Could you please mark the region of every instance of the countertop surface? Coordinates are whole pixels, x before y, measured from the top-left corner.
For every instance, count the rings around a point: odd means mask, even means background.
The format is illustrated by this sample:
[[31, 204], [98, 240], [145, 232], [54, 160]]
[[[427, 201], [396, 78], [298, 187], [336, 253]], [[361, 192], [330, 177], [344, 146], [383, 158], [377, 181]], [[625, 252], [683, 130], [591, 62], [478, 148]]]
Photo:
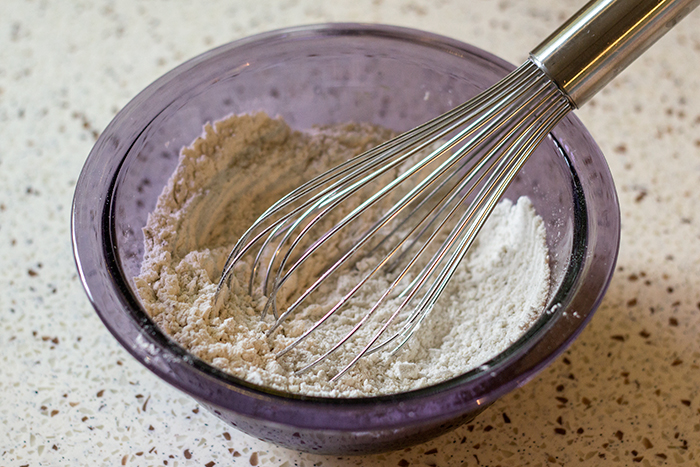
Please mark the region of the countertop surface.
[[562, 356], [523, 387], [506, 395], [472, 422], [441, 437], [406, 450], [365, 457], [325, 457], [286, 450], [239, 433], [146, 370], [122, 349], [96, 316], [80, 284], [72, 256], [69, 219], [72, 194], [83, 163], [100, 132], [122, 106], [153, 80], [183, 61], [213, 47], [255, 33], [292, 25], [334, 21], [371, 22], [415, 27], [463, 40], [517, 63], [544, 37], [583, 4], [581, 0], [357, 0], [210, 1], [4, 0], [0, 3], [0, 430], [0, 466], [120, 465], [215, 466], [231, 465], [318, 466], [673, 465], [700, 465], [700, 124], [700, 11], [695, 11], [577, 113], [606, 153], [621, 201], [622, 235], [618, 265], [607, 295], [589, 326]]

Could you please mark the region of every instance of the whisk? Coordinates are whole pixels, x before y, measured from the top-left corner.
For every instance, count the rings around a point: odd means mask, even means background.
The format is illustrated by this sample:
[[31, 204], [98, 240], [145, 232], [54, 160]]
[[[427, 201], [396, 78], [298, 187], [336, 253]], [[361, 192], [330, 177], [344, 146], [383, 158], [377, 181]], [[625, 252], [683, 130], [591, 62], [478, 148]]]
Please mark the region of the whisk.
[[[596, 0], [589, 3], [531, 52], [527, 61], [495, 85], [460, 106], [347, 161], [300, 186], [269, 207], [239, 239], [227, 259], [217, 289], [217, 301], [230, 280], [235, 266], [248, 254], [252, 260], [248, 286], [251, 294], [257, 289], [266, 299], [263, 315], [271, 311], [275, 319], [267, 334], [273, 333], [327, 281], [357, 264], [357, 260], [370, 258], [376, 260], [338, 302], [276, 355], [283, 356], [335, 316], [374, 277], [385, 274], [390, 284], [345, 335], [297, 372], [308, 371], [352, 339], [360, 328], [376, 317], [378, 309], [390, 299], [399, 304], [377, 325], [374, 333], [332, 378], [340, 378], [363, 356], [384, 348], [396, 353], [413, 335], [434, 306], [500, 198], [535, 148], [568, 112], [581, 106], [656, 40], [699, 4], [700, 0]], [[289, 303], [283, 310], [278, 303], [285, 283], [303, 268], [317, 268], [316, 278], [285, 299]], [[347, 249], [336, 251], [339, 237], [344, 239]]]

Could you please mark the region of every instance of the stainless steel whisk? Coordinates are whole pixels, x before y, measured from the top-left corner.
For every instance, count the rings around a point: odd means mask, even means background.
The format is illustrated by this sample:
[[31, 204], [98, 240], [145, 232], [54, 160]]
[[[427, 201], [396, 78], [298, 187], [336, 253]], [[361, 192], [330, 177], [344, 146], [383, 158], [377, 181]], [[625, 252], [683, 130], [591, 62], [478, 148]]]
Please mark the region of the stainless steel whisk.
[[[535, 148], [568, 112], [582, 105], [698, 4], [700, 0], [597, 0], [590, 2], [534, 50], [525, 63], [495, 85], [456, 108], [342, 164], [298, 187], [269, 208], [241, 237], [229, 255], [217, 289], [217, 298], [231, 277], [234, 267], [246, 254], [254, 257], [249, 286], [251, 295], [257, 284], [267, 300], [264, 313], [271, 311], [276, 319], [268, 333], [275, 332], [331, 275], [354, 265], [358, 258], [379, 258], [345, 296], [277, 356], [284, 355], [336, 314], [375, 275], [388, 274], [391, 284], [376, 302], [340, 341], [331, 344], [327, 350], [297, 372], [307, 371], [351, 339], [388, 299], [397, 297], [400, 303], [374, 334], [332, 379], [338, 379], [366, 354], [392, 344], [395, 352], [407, 341], [430, 312], [499, 199]], [[327, 261], [315, 280], [294, 297], [283, 312], [278, 313], [278, 292], [297, 270], [320, 259]], [[328, 245], [341, 231], [352, 238], [349, 248], [329, 258]], [[362, 216], [376, 216], [368, 229], [353, 228]], [[338, 209], [344, 209], [341, 220], [328, 227], [322, 225]]]

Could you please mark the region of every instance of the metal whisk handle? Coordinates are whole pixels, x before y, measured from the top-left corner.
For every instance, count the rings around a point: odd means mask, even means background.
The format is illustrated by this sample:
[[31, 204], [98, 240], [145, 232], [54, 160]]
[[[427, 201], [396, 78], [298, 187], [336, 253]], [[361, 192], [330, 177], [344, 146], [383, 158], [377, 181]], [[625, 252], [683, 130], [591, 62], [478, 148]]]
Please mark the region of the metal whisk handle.
[[530, 53], [531, 59], [565, 92], [576, 107], [580, 107], [699, 4], [700, 0], [592, 0]]

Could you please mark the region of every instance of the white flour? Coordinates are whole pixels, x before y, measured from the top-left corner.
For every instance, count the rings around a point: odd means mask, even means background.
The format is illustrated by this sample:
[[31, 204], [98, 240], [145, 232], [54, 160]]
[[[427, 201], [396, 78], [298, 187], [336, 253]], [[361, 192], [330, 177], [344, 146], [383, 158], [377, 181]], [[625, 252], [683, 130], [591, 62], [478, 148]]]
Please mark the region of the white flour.
[[[284, 122], [261, 115], [233, 117], [206, 128], [204, 135], [182, 151], [178, 167], [161, 194], [144, 230], [146, 251], [141, 273], [135, 281], [145, 309], [165, 332], [194, 355], [230, 374], [261, 385], [288, 392], [331, 397], [355, 397], [394, 393], [426, 386], [463, 373], [486, 362], [512, 344], [540, 314], [547, 299], [549, 272], [544, 226], [527, 198], [499, 204], [430, 316], [401, 352], [389, 358], [379, 353], [363, 359], [335, 384], [328, 381], [346, 358], [359, 350], [360, 343], [351, 342], [337, 355], [305, 374], [293, 375], [293, 370], [318, 355], [328, 342], [336, 342], [371, 305], [389, 283], [382, 277], [367, 285], [371, 293], [359, 293], [337, 323], [319, 328], [304, 344], [279, 359], [274, 356], [304, 330], [324, 310], [328, 309], [362, 273], [357, 271], [326, 287], [321, 296], [269, 338], [264, 335], [273, 319], [259, 319], [264, 300], [248, 296], [246, 268], [237, 268], [230, 293], [221, 307], [212, 307], [212, 300], [223, 264], [234, 242], [266, 207], [305, 179], [387, 139], [390, 133], [372, 126], [355, 124], [321, 129], [310, 134], [291, 131]], [[391, 302], [379, 312], [390, 311]]]

